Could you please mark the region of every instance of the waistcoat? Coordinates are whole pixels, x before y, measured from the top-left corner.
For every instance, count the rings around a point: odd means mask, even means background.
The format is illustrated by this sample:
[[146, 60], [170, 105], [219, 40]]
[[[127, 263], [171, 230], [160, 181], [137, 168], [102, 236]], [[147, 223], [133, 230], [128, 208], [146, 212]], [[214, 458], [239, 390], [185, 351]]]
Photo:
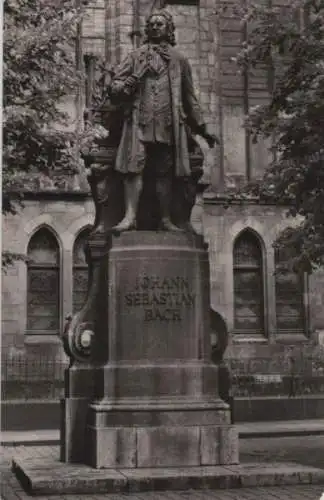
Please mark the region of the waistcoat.
[[173, 140], [172, 125], [172, 109], [171, 92], [167, 65], [159, 56], [159, 68], [158, 73], [150, 68], [147, 72], [143, 84], [140, 101], [139, 112], [140, 140], [151, 143], [158, 142], [168, 144], [172, 144]]

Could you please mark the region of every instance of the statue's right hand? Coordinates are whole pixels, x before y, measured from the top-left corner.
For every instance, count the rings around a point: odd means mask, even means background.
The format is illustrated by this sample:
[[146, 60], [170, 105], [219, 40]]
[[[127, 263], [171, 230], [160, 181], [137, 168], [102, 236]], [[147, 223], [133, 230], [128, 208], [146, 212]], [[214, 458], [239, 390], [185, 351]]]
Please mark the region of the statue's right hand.
[[125, 80], [124, 85], [124, 91], [127, 95], [131, 95], [136, 89], [138, 83], [138, 79], [136, 75], [131, 75]]

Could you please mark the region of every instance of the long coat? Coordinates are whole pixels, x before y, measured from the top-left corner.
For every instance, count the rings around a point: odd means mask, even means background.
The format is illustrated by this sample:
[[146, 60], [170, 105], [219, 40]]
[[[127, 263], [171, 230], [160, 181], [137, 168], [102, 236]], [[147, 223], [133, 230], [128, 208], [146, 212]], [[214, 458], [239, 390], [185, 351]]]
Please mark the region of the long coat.
[[[168, 69], [172, 107], [172, 120], [174, 140], [174, 170], [176, 176], [190, 176], [188, 145], [187, 126], [194, 134], [204, 124], [201, 109], [195, 94], [190, 65], [186, 58], [171, 46], [168, 47], [170, 58], [168, 62]], [[140, 83], [130, 103], [125, 109], [125, 113], [122, 134], [118, 149], [115, 168], [122, 173], [133, 172], [140, 172], [144, 165], [145, 150], [144, 145], [139, 139], [139, 107], [141, 100], [142, 87]], [[111, 83], [112, 87], [119, 88], [122, 94], [122, 85], [128, 77], [139, 72], [147, 50], [147, 44], [129, 54], [116, 70], [115, 74]]]

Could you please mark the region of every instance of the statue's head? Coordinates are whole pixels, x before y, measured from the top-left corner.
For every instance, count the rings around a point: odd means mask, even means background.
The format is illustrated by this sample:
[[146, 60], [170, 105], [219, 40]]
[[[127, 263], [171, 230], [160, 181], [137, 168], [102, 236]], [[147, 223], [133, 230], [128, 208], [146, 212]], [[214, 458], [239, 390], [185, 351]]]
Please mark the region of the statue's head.
[[164, 9], [160, 9], [152, 12], [146, 21], [145, 32], [145, 42], [149, 41], [150, 42], [157, 43], [166, 42], [173, 46], [176, 44], [175, 39], [175, 27], [172, 16], [168, 11]]

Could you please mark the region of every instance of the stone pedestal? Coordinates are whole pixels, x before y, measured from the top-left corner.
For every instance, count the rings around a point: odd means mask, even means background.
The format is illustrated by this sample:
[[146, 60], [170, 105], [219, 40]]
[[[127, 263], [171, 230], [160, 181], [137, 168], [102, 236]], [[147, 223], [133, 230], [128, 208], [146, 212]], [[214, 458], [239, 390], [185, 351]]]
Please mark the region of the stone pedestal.
[[88, 405], [85, 439], [86, 453], [85, 457], [88, 464], [96, 468], [124, 468], [190, 466], [238, 463], [238, 438], [235, 430], [230, 424], [229, 407], [218, 397], [217, 380], [217, 368], [210, 360], [209, 301], [209, 274], [208, 253], [202, 240], [199, 236], [180, 233], [129, 232], [113, 239], [110, 250], [107, 256], [109, 279], [106, 283], [106, 310], [109, 328], [107, 361], [96, 368], [94, 396], [92, 403]]
[[[90, 288], [87, 303], [71, 323], [71, 334], [67, 341], [77, 358], [66, 372], [66, 392], [62, 407], [61, 460], [68, 462], [83, 462], [95, 468], [134, 468], [181, 467], [238, 463], [238, 438], [235, 428], [230, 425], [230, 409], [218, 396], [217, 366], [211, 363], [210, 329], [209, 270], [208, 252], [202, 238], [194, 234], [138, 231], [125, 233], [104, 243], [90, 240]], [[82, 359], [82, 351], [78, 347], [83, 329], [93, 329], [94, 335], [91, 349]]]

